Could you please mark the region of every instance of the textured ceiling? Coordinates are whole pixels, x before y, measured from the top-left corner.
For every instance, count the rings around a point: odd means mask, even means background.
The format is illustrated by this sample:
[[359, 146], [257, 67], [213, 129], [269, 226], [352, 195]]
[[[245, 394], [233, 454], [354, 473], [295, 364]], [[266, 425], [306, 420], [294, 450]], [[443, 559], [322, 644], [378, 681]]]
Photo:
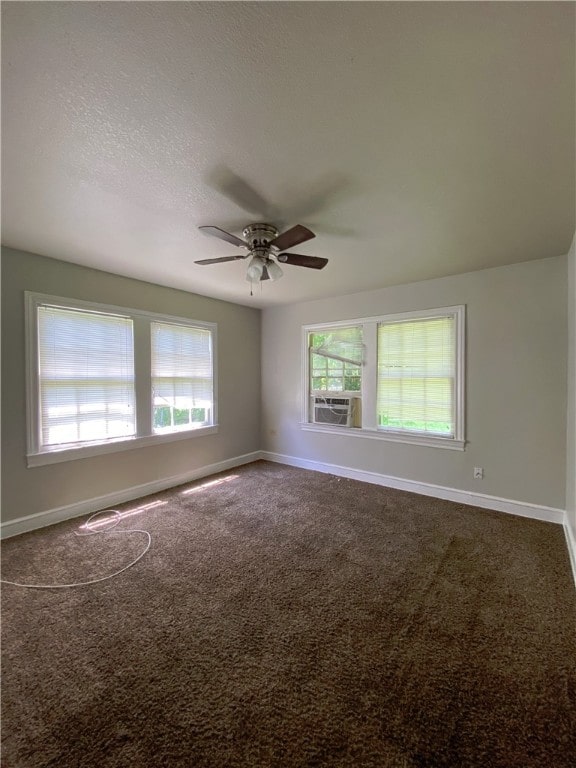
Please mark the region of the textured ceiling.
[[[575, 228], [575, 8], [573, 3], [426, 2], [374, 3], [3, 2], [2, 6], [3, 242], [11, 246], [164, 285], [260, 307], [337, 295], [562, 254], [568, 250]], [[293, 250], [330, 259], [323, 272], [285, 265], [281, 281], [261, 284], [250, 298], [245, 261], [198, 267], [193, 260], [237, 254], [235, 247], [199, 233], [199, 225], [213, 224], [238, 234], [247, 223], [265, 220], [285, 228], [300, 222], [316, 232], [317, 238]]]

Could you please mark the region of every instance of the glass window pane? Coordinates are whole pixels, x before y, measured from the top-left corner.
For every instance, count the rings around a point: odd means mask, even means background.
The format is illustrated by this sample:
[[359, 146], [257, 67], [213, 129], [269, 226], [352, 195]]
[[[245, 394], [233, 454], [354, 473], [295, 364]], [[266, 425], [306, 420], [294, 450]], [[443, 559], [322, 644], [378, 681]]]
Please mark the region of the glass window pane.
[[361, 392], [361, 372], [364, 350], [362, 339], [362, 327], [356, 326], [348, 328], [338, 328], [309, 334], [310, 362], [310, 391], [326, 391], [341, 392], [346, 391]]

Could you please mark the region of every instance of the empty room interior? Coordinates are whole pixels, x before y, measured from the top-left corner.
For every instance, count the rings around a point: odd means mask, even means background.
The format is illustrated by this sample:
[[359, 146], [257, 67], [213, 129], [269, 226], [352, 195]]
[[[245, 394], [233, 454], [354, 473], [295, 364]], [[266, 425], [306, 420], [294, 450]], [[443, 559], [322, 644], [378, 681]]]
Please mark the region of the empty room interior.
[[13, 768], [573, 768], [576, 762], [576, 10], [574, 2], [2, 2], [1, 520], [2, 548], [2, 767]]

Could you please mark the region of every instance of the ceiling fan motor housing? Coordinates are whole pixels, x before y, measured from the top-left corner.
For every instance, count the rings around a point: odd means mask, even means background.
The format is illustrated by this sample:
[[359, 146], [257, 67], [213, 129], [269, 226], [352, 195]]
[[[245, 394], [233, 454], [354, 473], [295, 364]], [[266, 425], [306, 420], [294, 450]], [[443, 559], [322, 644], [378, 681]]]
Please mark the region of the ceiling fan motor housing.
[[267, 258], [272, 247], [268, 244], [278, 236], [278, 229], [272, 225], [263, 223], [248, 225], [243, 231], [243, 235], [248, 244], [250, 250], [254, 255], [258, 255]]

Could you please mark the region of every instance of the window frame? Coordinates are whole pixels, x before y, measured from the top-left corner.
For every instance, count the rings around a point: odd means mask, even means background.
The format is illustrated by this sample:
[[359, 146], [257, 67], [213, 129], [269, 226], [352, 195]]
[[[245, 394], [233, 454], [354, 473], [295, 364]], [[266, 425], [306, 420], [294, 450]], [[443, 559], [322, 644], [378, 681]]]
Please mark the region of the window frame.
[[[358, 437], [464, 451], [466, 445], [465, 426], [465, 305], [454, 306], [412, 311], [323, 323], [308, 324], [302, 327], [302, 388], [301, 429], [308, 431]], [[454, 317], [455, 364], [454, 413], [454, 436], [430, 435], [415, 432], [386, 430], [377, 427], [377, 376], [378, 326], [382, 324], [447, 316]], [[361, 325], [365, 353], [363, 366], [361, 391], [355, 395], [360, 397], [361, 403], [362, 423], [360, 427], [353, 427], [318, 424], [311, 421], [310, 405], [311, 399], [308, 340], [310, 333]]]
[[[217, 324], [115, 305], [25, 291], [26, 372], [27, 466], [32, 467], [84, 458], [218, 433], [218, 408], [217, 397], [218, 387], [217, 364]], [[72, 446], [68, 444], [43, 447], [40, 440], [39, 364], [38, 353], [38, 309], [40, 305], [83, 310], [120, 315], [131, 319], [133, 323], [134, 343], [134, 382], [136, 409], [136, 432], [134, 436], [115, 438]], [[212, 344], [212, 376], [213, 394], [212, 425], [160, 434], [153, 433], [151, 371], [151, 337], [150, 328], [152, 322], [160, 322], [208, 330], [211, 334]]]

